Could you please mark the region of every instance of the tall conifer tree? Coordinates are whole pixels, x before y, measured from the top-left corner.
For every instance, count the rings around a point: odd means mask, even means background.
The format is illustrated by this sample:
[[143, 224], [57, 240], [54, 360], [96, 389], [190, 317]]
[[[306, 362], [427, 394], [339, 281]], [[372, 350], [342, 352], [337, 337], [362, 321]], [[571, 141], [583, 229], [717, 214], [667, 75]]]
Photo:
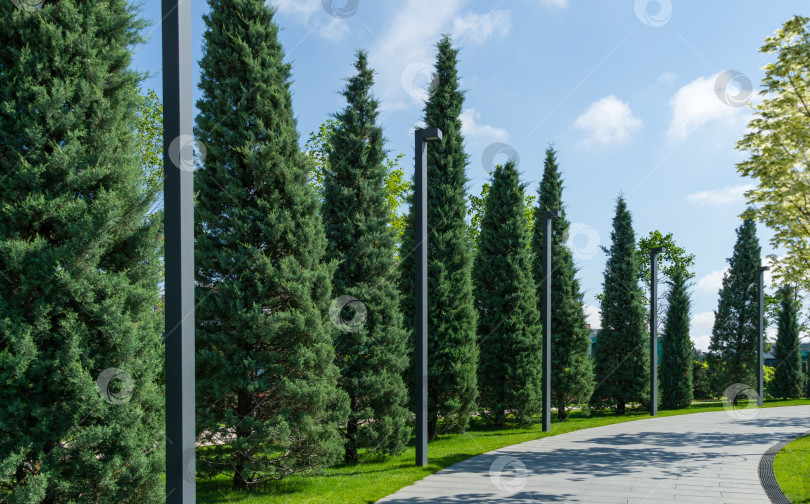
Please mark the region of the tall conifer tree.
[[[476, 341], [477, 316], [475, 311], [472, 283], [472, 254], [467, 240], [466, 193], [468, 157], [464, 150], [460, 116], [465, 95], [459, 88], [457, 65], [458, 49], [453, 47], [449, 36], [443, 36], [437, 45], [436, 72], [432, 93], [425, 106], [424, 124], [442, 129], [443, 141], [431, 143], [428, 149], [428, 218], [429, 234], [428, 261], [428, 367], [428, 429], [430, 438], [436, 438], [439, 417], [443, 418], [450, 429], [463, 430], [476, 410], [478, 349]], [[401, 249], [400, 282], [405, 323], [412, 330], [414, 322], [414, 215], [411, 207]], [[414, 381], [413, 357], [406, 377], [412, 390]]]
[[664, 325], [660, 361], [658, 372], [660, 381], [661, 407], [673, 409], [690, 407], [693, 396], [693, 371], [694, 351], [691, 339], [689, 335], [691, 301], [687, 289], [686, 280], [687, 276], [682, 269], [677, 268], [673, 271], [666, 303], [668, 308]]
[[261, 0], [209, 0], [200, 85], [202, 91], [195, 133], [208, 151], [202, 167], [195, 176], [196, 206], [197, 380], [198, 433], [205, 439], [233, 438], [228, 446], [206, 451], [197, 467], [205, 474], [232, 473], [234, 488], [253, 486], [337, 461], [343, 451], [343, 441], [337, 429], [347, 421], [348, 398], [337, 386], [339, 371], [335, 365], [328, 313], [334, 264], [324, 262], [326, 239], [314, 190], [307, 182], [308, 158], [300, 151], [290, 95], [290, 66], [284, 62], [271, 7]]
[[799, 337], [798, 308], [798, 302], [794, 297], [792, 286], [785, 285], [779, 290], [780, 308], [778, 317], [777, 336], [773, 354], [775, 358], [775, 372], [771, 386], [771, 394], [775, 397], [784, 399], [801, 397], [803, 392], [804, 378], [801, 367], [801, 355]]
[[736, 231], [737, 237], [732, 256], [728, 259], [729, 267], [723, 278], [709, 349], [716, 356], [713, 361], [722, 365], [715, 368], [720, 392], [735, 383], [740, 383], [756, 388], [756, 375], [758, 340], [758, 270], [761, 264], [759, 243], [756, 234], [756, 228], [753, 220], [747, 218]]
[[368, 66], [366, 53], [359, 51], [355, 65], [357, 74], [349, 79], [343, 93], [349, 104], [336, 118], [337, 125], [332, 135], [329, 156], [330, 171], [325, 174], [323, 214], [328, 242], [326, 258], [340, 261], [334, 277], [335, 295], [356, 297], [365, 307], [365, 318], [362, 324], [333, 330], [336, 347], [336, 360], [341, 371], [340, 386], [349, 395], [351, 410], [344, 432], [346, 440], [345, 462], [357, 462], [359, 448], [367, 448], [372, 451], [396, 454], [404, 450], [409, 434], [406, 422], [408, 416], [407, 393], [402, 374], [407, 366], [406, 342], [407, 334], [403, 328], [397, 287], [394, 277], [395, 229], [389, 225], [391, 210], [386, 198], [385, 181], [387, 174], [382, 128], [376, 124], [379, 104], [372, 95], [373, 71]]
[[525, 224], [524, 190], [513, 162], [509, 161], [505, 166], [498, 165], [493, 174], [491, 189], [487, 197], [474, 270], [476, 306], [479, 311], [478, 339], [480, 351], [479, 376], [479, 403], [496, 424], [503, 425], [509, 412], [520, 422], [526, 422], [534, 414], [538, 413], [541, 407], [542, 327], [536, 301], [536, 288], [532, 277], [529, 250], [530, 237]]
[[643, 403], [649, 399], [649, 382], [648, 377], [649, 357], [646, 351], [647, 335], [645, 328], [645, 316], [636, 264], [635, 245], [635, 235], [632, 225], [632, 219], [624, 198], [620, 196], [617, 202], [611, 235], [611, 243], [604, 275], [603, 294], [601, 305], [601, 329], [598, 335], [595, 351], [595, 372], [597, 385], [592, 396], [592, 403], [597, 406], [608, 405], [614, 407], [617, 414], [624, 414], [628, 403]]
[[157, 309], [159, 295], [162, 213], [146, 215], [155, 198], [144, 188], [135, 130], [141, 75], [130, 69], [133, 46], [142, 42], [139, 32], [145, 25], [126, 0], [31, 2], [3, 2], [0, 18], [0, 131], [0, 397], [0, 501], [18, 504], [84, 502], [163, 503], [164, 431], [163, 400], [161, 388], [163, 313]]
[[545, 280], [543, 248], [545, 225], [543, 215], [544, 211], [561, 210], [562, 216], [552, 222], [552, 293], [551, 354], [552, 362], [551, 399], [560, 419], [565, 419], [569, 409], [577, 404], [587, 403], [593, 391], [593, 363], [589, 353], [589, 331], [587, 327], [582, 294], [572, 253], [566, 243], [570, 226], [562, 199], [563, 184], [554, 149], [550, 146], [546, 151], [543, 176], [539, 189], [538, 205], [534, 213], [535, 219], [531, 245], [533, 260], [534, 279], [537, 289], [538, 309], [542, 315]]

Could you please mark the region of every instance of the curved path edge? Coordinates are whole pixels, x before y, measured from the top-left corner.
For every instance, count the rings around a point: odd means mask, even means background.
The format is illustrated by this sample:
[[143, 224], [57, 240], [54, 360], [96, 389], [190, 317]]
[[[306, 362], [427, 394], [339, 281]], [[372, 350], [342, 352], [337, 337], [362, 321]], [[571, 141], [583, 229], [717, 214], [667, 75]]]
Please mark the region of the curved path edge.
[[794, 436], [773, 445], [765, 453], [760, 460], [759, 469], [759, 473], [760, 481], [767, 495], [773, 504], [791, 504], [790, 500], [787, 498], [779, 485], [774, 473], [773, 464], [777, 453], [788, 444], [797, 439], [805, 435], [810, 434], [810, 431]]

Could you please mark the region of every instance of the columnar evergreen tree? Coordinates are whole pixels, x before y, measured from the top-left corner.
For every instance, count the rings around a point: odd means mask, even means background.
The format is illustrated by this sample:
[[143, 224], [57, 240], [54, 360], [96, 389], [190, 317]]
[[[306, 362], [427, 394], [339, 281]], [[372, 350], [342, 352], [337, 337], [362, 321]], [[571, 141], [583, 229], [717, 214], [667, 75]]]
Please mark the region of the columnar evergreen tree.
[[611, 245], [605, 270], [601, 306], [601, 326], [594, 354], [596, 385], [591, 401], [596, 407], [607, 405], [614, 407], [617, 414], [624, 414], [628, 403], [646, 402], [649, 397], [649, 357], [646, 351], [648, 334], [645, 328], [645, 316], [635, 254], [635, 235], [632, 225], [632, 219], [624, 198], [620, 196], [617, 201], [611, 236]]
[[668, 409], [685, 408], [690, 406], [693, 398], [693, 366], [695, 353], [691, 339], [689, 335], [691, 302], [686, 283], [687, 277], [683, 270], [676, 268], [672, 273], [669, 292], [667, 294], [667, 312], [664, 325], [660, 361], [658, 372], [660, 381], [661, 401], [661, 406]]
[[0, 396], [0, 502], [20, 504], [84, 502], [163, 503], [164, 418], [161, 386], [163, 313], [157, 309], [163, 214], [146, 215], [155, 198], [144, 188], [135, 130], [141, 75], [130, 69], [133, 46], [142, 42], [139, 31], [145, 26], [127, 0], [42, 1], [35, 7], [29, 2], [4, 2], [0, 19], [0, 132]]
[[775, 373], [771, 387], [771, 394], [775, 397], [786, 399], [802, 397], [804, 378], [801, 367], [801, 357], [799, 337], [798, 310], [798, 303], [793, 294], [793, 287], [786, 285], [779, 290], [780, 304], [777, 331], [777, 337], [773, 354], [775, 358]]
[[479, 312], [478, 337], [480, 360], [478, 369], [479, 403], [488, 416], [502, 426], [510, 412], [521, 424], [540, 411], [542, 400], [541, 378], [542, 328], [538, 309], [529, 253], [530, 235], [525, 225], [524, 190], [513, 162], [509, 161], [505, 166], [498, 165], [493, 174], [491, 189], [487, 197], [473, 273], [477, 308]]
[[[445, 420], [447, 428], [464, 430], [476, 408], [478, 348], [476, 341], [477, 315], [475, 311], [472, 284], [472, 254], [467, 240], [466, 193], [468, 157], [464, 150], [460, 116], [465, 95], [459, 88], [458, 74], [456, 69], [458, 52], [448, 36], [443, 36], [437, 45], [435, 88], [425, 106], [424, 124], [442, 129], [443, 141], [431, 143], [428, 149], [428, 218], [429, 232], [428, 263], [428, 353], [429, 438], [436, 438], [439, 417]], [[414, 321], [414, 214], [411, 206], [401, 248], [400, 281], [403, 311], [407, 326], [412, 328]], [[414, 381], [413, 357], [406, 377], [412, 389]]]
[[208, 152], [195, 178], [196, 208], [197, 395], [198, 433], [202, 439], [233, 439], [226, 448], [207, 450], [198, 467], [203, 474], [232, 473], [234, 488], [244, 488], [315, 468], [338, 460], [344, 449], [338, 427], [347, 421], [348, 399], [338, 386], [328, 315], [334, 264], [323, 261], [327, 241], [313, 188], [308, 183], [309, 161], [299, 149], [290, 93], [290, 66], [284, 63], [271, 8], [261, 0], [211, 0], [209, 13], [203, 17], [206, 25], [196, 135]]
[[543, 249], [545, 225], [543, 211], [561, 210], [561, 217], [552, 222], [552, 261], [551, 304], [552, 308], [551, 383], [551, 400], [560, 419], [565, 419], [568, 411], [574, 405], [588, 402], [593, 391], [593, 362], [589, 354], [589, 332], [584, 311], [583, 296], [576, 275], [577, 269], [574, 263], [572, 253], [566, 243], [570, 225], [562, 200], [563, 184], [553, 146], [546, 149], [543, 177], [539, 187], [538, 205], [534, 211], [535, 221], [531, 244], [534, 279], [537, 290], [538, 310], [542, 315], [545, 278]]
[[324, 174], [324, 203], [322, 209], [328, 243], [326, 258], [339, 261], [333, 284], [336, 295], [353, 296], [365, 305], [367, 315], [363, 325], [333, 330], [336, 347], [336, 361], [341, 370], [340, 386], [349, 395], [351, 410], [344, 432], [346, 462], [356, 462], [360, 447], [396, 455], [404, 450], [410, 434], [405, 422], [408, 416], [407, 393], [402, 374], [407, 366], [406, 342], [407, 334], [403, 328], [397, 288], [394, 275], [395, 229], [389, 224], [392, 210], [387, 201], [385, 182], [387, 174], [382, 128], [377, 125], [378, 102], [371, 94], [374, 73], [368, 66], [366, 53], [359, 52], [355, 66], [358, 73], [349, 79], [343, 93], [349, 104], [338, 116], [329, 154], [330, 171]]
[[713, 362], [723, 364], [717, 371], [718, 387], [721, 391], [735, 383], [742, 383], [756, 388], [756, 375], [758, 340], [758, 270], [761, 264], [760, 248], [753, 219], [745, 219], [742, 224], [736, 231], [737, 237], [732, 256], [728, 260], [729, 268], [723, 279], [709, 348], [716, 356]]

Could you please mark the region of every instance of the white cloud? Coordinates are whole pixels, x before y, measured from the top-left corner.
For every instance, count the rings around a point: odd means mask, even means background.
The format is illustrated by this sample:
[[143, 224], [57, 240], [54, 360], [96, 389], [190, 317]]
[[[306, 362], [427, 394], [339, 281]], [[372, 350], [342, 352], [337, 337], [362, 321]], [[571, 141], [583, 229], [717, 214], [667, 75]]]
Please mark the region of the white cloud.
[[[329, 18], [328, 14], [324, 11], [321, 0], [270, 0], [270, 4], [277, 9], [279, 15], [291, 18], [307, 26], [311, 25], [320, 36], [330, 40], [340, 40], [349, 30], [349, 26], [346, 19], [332, 18], [327, 24], [322, 21]], [[313, 15], [319, 11], [324, 16], [313, 20]]]
[[667, 85], [673, 85], [677, 80], [677, 75], [671, 72], [665, 72], [658, 77], [658, 82]]
[[569, 0], [540, 0], [541, 5], [545, 7], [552, 8], [567, 8]]
[[691, 320], [690, 329], [691, 338], [695, 343], [696, 348], [703, 351], [708, 351], [711, 338], [711, 334], [714, 323], [714, 312], [709, 311], [699, 313], [693, 316]]
[[339, 40], [349, 32], [349, 23], [345, 20], [334, 18], [326, 25], [321, 27], [318, 31], [320, 35], [330, 40]]
[[574, 127], [585, 132], [586, 136], [585, 144], [596, 143], [601, 145], [620, 144], [628, 140], [633, 132], [642, 126], [641, 120], [634, 116], [628, 104], [619, 100], [615, 95], [610, 95], [595, 102], [580, 116], [575, 120]]
[[365, 27], [378, 42], [369, 51], [370, 66], [376, 70], [376, 93], [382, 103], [387, 103], [394, 110], [422, 105], [423, 101], [411, 95], [408, 88], [417, 85], [409, 82], [406, 86], [403, 82], [403, 74], [407, 68], [415, 63], [426, 62], [432, 64], [435, 60], [435, 45], [442, 33], [449, 31], [449, 27], [458, 15], [464, 0], [446, 0], [439, 2], [432, 0], [409, 0], [399, 4], [399, 10], [379, 34], [376, 27]]
[[745, 185], [728, 186], [721, 188], [705, 191], [701, 191], [687, 195], [687, 201], [698, 204], [719, 205], [723, 205], [744, 202], [744, 192], [756, 188], [751, 184], [743, 184]]
[[462, 132], [465, 138], [475, 141], [482, 141], [490, 143], [497, 141], [504, 141], [508, 139], [509, 135], [505, 129], [499, 128], [478, 122], [481, 115], [475, 108], [470, 108], [463, 111], [460, 116], [462, 124]]
[[276, 8], [278, 13], [282, 15], [299, 18], [303, 23], [308, 23], [313, 13], [319, 9], [322, 8], [320, 0], [271, 0], [271, 4]]
[[670, 101], [672, 112], [672, 119], [667, 135], [670, 140], [677, 141], [685, 139], [691, 133], [703, 125], [711, 121], [717, 121], [727, 125], [744, 125], [747, 120], [748, 113], [746, 108], [727, 105], [715, 94], [715, 82], [720, 73], [705, 77], [700, 77], [680, 88]]
[[482, 15], [472, 13], [465, 16], [454, 19], [453, 24], [452, 36], [455, 41], [461, 41], [468, 42], [474, 45], [478, 45], [482, 44], [494, 36], [502, 37], [508, 34], [511, 28], [510, 16], [509, 11], [501, 10], [494, 10]]
[[699, 279], [696, 285], [696, 290], [704, 292], [713, 295], [717, 295], [722, 284], [722, 280], [728, 268], [713, 271]]
[[584, 309], [586, 316], [586, 322], [593, 328], [600, 328], [601, 324], [601, 310], [597, 306], [589, 305], [585, 305]]

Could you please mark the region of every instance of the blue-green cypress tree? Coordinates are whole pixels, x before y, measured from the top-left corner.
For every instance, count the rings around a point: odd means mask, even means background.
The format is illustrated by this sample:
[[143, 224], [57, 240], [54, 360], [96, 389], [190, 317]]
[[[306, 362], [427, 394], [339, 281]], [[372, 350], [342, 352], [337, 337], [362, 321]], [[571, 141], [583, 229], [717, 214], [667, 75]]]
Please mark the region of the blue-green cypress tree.
[[621, 195], [617, 200], [607, 264], [605, 268], [601, 306], [601, 326], [594, 354], [596, 385], [591, 401], [597, 407], [608, 405], [614, 408], [617, 414], [624, 414], [628, 403], [643, 403], [649, 399], [649, 357], [646, 351], [647, 335], [645, 328], [645, 316], [636, 263], [635, 244], [635, 235], [632, 225], [632, 218], [624, 199]]
[[32, 2], [4, 2], [0, 10], [0, 214], [0, 440], [0, 502], [26, 504], [49, 503], [163, 503], [164, 416], [161, 386], [163, 313], [157, 309], [159, 297], [162, 213], [147, 214], [155, 196], [143, 186], [136, 130], [140, 74], [130, 69], [133, 47], [141, 42], [140, 30], [145, 26], [127, 0], [45, 0], [34, 7]]
[[798, 302], [794, 297], [794, 291], [791, 286], [785, 285], [779, 289], [780, 306], [777, 325], [777, 336], [773, 353], [775, 360], [775, 372], [771, 387], [771, 396], [784, 399], [801, 397], [803, 391], [804, 379], [801, 367], [801, 357], [799, 337], [798, 308]]
[[[427, 126], [440, 128], [444, 136], [442, 141], [431, 143], [428, 149], [428, 214], [429, 238], [428, 259], [428, 376], [428, 429], [430, 439], [436, 437], [439, 418], [444, 419], [447, 429], [464, 430], [476, 410], [478, 349], [476, 341], [477, 315], [475, 311], [472, 283], [472, 255], [467, 238], [466, 193], [468, 157], [464, 149], [460, 115], [465, 95], [460, 88], [457, 67], [458, 49], [454, 48], [449, 36], [443, 36], [437, 45], [436, 74], [432, 93], [425, 106], [424, 122]], [[400, 284], [405, 324], [412, 330], [414, 322], [414, 214], [411, 206], [401, 247]], [[413, 357], [406, 375], [412, 389], [414, 381]]]
[[395, 229], [390, 225], [391, 211], [386, 196], [385, 181], [388, 173], [382, 128], [377, 123], [379, 104], [372, 95], [373, 71], [368, 65], [366, 52], [359, 52], [355, 64], [356, 74], [348, 79], [343, 94], [349, 104], [337, 116], [329, 150], [329, 171], [323, 175], [324, 201], [322, 210], [328, 243], [326, 257], [340, 262], [334, 276], [334, 293], [339, 296], [351, 296], [363, 304], [362, 324], [333, 328], [336, 350], [336, 361], [341, 373], [339, 384], [349, 397], [351, 410], [343, 433], [346, 439], [344, 460], [349, 463], [358, 461], [358, 449], [391, 454], [402, 453], [409, 438], [407, 392], [402, 375], [407, 366], [407, 333], [403, 328], [394, 268], [395, 246]]
[[491, 188], [486, 200], [473, 276], [476, 296], [476, 307], [479, 311], [478, 338], [480, 357], [478, 371], [479, 403], [485, 414], [497, 424], [504, 425], [509, 414], [523, 424], [540, 411], [542, 399], [541, 381], [542, 361], [542, 326], [536, 300], [536, 289], [531, 270], [531, 261], [529, 248], [530, 236], [525, 223], [524, 190], [513, 162], [509, 161], [505, 166], [497, 165], [492, 177]]
[[563, 183], [553, 146], [546, 149], [543, 177], [540, 184], [531, 244], [533, 275], [537, 290], [538, 309], [542, 315], [545, 287], [545, 275], [543, 263], [544, 211], [561, 210], [561, 217], [552, 222], [552, 278], [551, 353], [552, 365], [551, 396], [552, 406], [556, 408], [558, 418], [565, 419], [571, 407], [588, 402], [594, 387], [593, 362], [589, 354], [588, 344], [589, 332], [584, 311], [583, 298], [572, 253], [566, 243], [570, 228], [562, 198]]
[[756, 388], [756, 375], [758, 340], [758, 270], [761, 264], [759, 243], [756, 234], [756, 228], [753, 220], [746, 218], [736, 231], [737, 237], [732, 256], [728, 260], [729, 268], [722, 281], [709, 349], [715, 356], [716, 385], [721, 392], [733, 384], [740, 383]]
[[693, 365], [695, 353], [691, 339], [689, 335], [691, 302], [686, 283], [686, 274], [681, 268], [677, 268], [673, 271], [667, 298], [667, 311], [664, 325], [659, 368], [658, 372], [660, 381], [661, 403], [662, 408], [676, 409], [690, 407], [693, 397]]
[[334, 264], [324, 261], [326, 238], [314, 189], [308, 184], [309, 160], [300, 150], [290, 95], [290, 64], [285, 64], [272, 9], [262, 0], [209, 0], [201, 65], [199, 112], [194, 132], [208, 152], [195, 177], [196, 204], [197, 396], [198, 432], [202, 440], [225, 438], [230, 444], [206, 450], [197, 466], [202, 474], [232, 474], [234, 488], [251, 487], [292, 474], [310, 471], [339, 460], [344, 446], [338, 428], [346, 422], [349, 400], [339, 388], [328, 315]]

